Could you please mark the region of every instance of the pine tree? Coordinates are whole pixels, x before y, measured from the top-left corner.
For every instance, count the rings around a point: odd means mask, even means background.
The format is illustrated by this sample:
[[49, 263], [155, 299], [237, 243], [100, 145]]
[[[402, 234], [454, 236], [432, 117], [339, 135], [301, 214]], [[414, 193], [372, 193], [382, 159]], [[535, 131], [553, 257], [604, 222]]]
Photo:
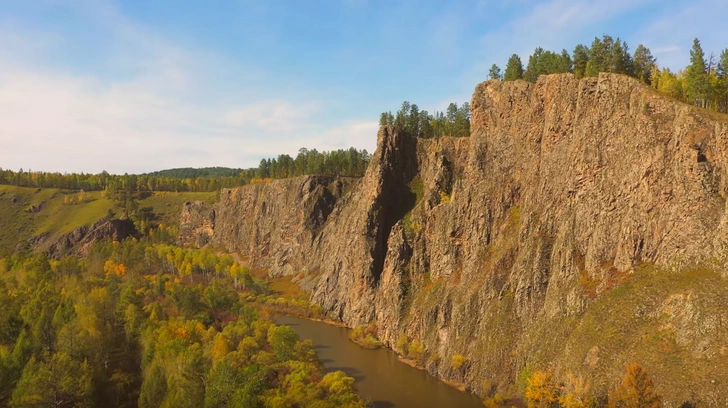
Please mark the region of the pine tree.
[[573, 62], [570, 55], [566, 49], [562, 49], [562, 51], [558, 59], [558, 63], [557, 72], [562, 73], [573, 72]]
[[32, 358], [25, 367], [22, 375], [12, 395], [10, 407], [57, 406], [91, 407], [95, 405], [93, 399], [93, 384], [92, 380], [93, 372], [87, 361], [79, 362], [64, 353], [56, 353], [51, 356], [47, 354], [41, 359]]
[[411, 105], [408, 101], [404, 101], [399, 112], [398, 110], [395, 120], [395, 127], [399, 129], [405, 129], [407, 124], [407, 117], [409, 113]]
[[717, 66], [717, 73], [719, 77], [724, 78], [728, 77], [728, 48], [726, 48], [720, 54]]
[[629, 48], [625, 42], [617, 38], [614, 42], [609, 54], [610, 58], [609, 68], [608, 71], [610, 72], [634, 76], [633, 63], [631, 55], [628, 53]]
[[545, 73], [543, 69], [542, 62], [542, 57], [545, 51], [542, 47], [537, 47], [532, 55], [529, 56], [529, 60], [528, 65], [525, 72], [523, 76], [526, 81], [532, 82], [536, 82], [536, 81], [540, 75]]
[[690, 64], [687, 68], [685, 77], [689, 102], [705, 108], [709, 85], [705, 57], [699, 40], [695, 37], [690, 54]]
[[634, 64], [634, 76], [641, 81], [649, 85], [651, 82], [650, 78], [652, 73], [653, 67], [656, 62], [649, 49], [640, 44], [639, 44], [635, 50], [633, 58]]
[[141, 387], [139, 402], [139, 408], [152, 408], [161, 406], [167, 394], [168, 389], [167, 382], [167, 378], [163, 368], [160, 365], [155, 363], [153, 366], [148, 369]]
[[717, 66], [716, 73], [718, 80], [718, 87], [719, 85], [717, 107], [720, 112], [728, 113], [728, 48], [726, 48], [720, 54]]
[[575, 48], [573, 52], [573, 68], [576, 78], [583, 78], [586, 74], [587, 65], [589, 61], [589, 53], [590, 51], [588, 47], [582, 44], [578, 44]]
[[382, 112], [382, 113], [380, 116], [379, 125], [380, 127], [387, 126], [388, 124], [388, 117], [386, 112]]
[[489, 72], [489, 79], [494, 80], [502, 80], [501, 69], [495, 64], [493, 64], [490, 69]]
[[517, 54], [513, 54], [508, 60], [503, 78], [504, 81], [511, 81], [515, 80], [522, 79], [524, 71], [522, 62], [520, 58]]
[[614, 43], [610, 36], [605, 35], [603, 41], [595, 37], [589, 50], [589, 60], [585, 72], [585, 76], [596, 76], [601, 72], [605, 72], [608, 68], [612, 44]]
[[419, 137], [419, 107], [415, 104], [411, 104], [409, 114], [407, 117], [406, 126], [407, 131], [411, 136]]

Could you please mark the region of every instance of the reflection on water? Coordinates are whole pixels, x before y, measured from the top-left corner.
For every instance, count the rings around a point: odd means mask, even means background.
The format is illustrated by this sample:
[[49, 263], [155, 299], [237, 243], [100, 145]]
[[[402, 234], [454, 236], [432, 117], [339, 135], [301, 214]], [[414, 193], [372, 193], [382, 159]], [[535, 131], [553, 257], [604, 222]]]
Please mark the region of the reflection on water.
[[360, 394], [365, 398], [373, 401], [377, 408], [436, 408], [445, 407], [482, 408], [483, 406], [478, 397], [462, 392], [450, 387], [423, 371], [415, 369], [399, 361], [395, 353], [388, 349], [368, 350], [360, 347], [348, 339], [348, 329], [307, 320], [290, 317], [277, 318], [277, 323], [291, 326], [302, 339], [311, 339], [315, 345], [314, 349], [328, 372], [340, 370], [355, 379]]

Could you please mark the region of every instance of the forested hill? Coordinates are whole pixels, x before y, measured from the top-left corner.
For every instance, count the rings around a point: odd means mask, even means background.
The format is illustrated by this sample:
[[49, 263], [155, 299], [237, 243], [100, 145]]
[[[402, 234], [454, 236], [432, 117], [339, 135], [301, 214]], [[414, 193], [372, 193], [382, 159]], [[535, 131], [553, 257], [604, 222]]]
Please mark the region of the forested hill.
[[25, 171], [22, 168], [18, 171], [0, 168], [0, 185], [39, 188], [58, 188], [68, 190], [98, 191], [103, 190], [113, 196], [117, 192], [122, 191], [130, 193], [165, 191], [174, 192], [209, 192], [268, 180], [308, 175], [359, 177], [363, 176], [371, 155], [365, 150], [359, 150], [352, 148], [320, 152], [315, 149], [301, 148], [295, 158], [287, 154], [281, 154], [276, 157], [262, 160], [257, 168], [239, 169], [220, 167], [193, 169], [195, 168], [180, 168], [139, 175], [134, 174], [114, 175], [104, 172], [96, 174]]
[[194, 168], [188, 167], [183, 168], [174, 168], [141, 174], [145, 176], [159, 177], [178, 178], [183, 179], [203, 177], [234, 177], [238, 176], [245, 170], [241, 168], [215, 167]]

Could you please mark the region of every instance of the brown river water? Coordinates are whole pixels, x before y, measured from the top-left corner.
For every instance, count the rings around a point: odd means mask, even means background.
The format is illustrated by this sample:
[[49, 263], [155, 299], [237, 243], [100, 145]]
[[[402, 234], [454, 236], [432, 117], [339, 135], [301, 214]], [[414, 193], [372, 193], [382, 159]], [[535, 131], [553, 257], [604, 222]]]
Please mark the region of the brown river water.
[[324, 364], [326, 372], [341, 370], [355, 379], [360, 395], [373, 402], [377, 408], [436, 408], [445, 407], [482, 408], [483, 406], [478, 397], [460, 391], [447, 385], [423, 371], [414, 368], [400, 361], [395, 353], [388, 349], [366, 350], [349, 340], [349, 329], [309, 320], [285, 316], [277, 319], [277, 324], [292, 326], [301, 339], [312, 339], [319, 360]]

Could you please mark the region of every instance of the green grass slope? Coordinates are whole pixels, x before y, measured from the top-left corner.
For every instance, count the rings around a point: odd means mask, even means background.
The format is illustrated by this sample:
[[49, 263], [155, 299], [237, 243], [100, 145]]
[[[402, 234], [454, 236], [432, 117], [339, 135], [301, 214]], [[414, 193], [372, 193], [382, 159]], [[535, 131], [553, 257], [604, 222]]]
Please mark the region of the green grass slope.
[[[54, 188], [42, 189], [0, 185], [0, 258], [11, 254], [16, 245], [40, 234], [47, 233], [57, 236], [70, 232], [81, 226], [89, 226], [105, 216], [112, 210], [118, 215], [122, 212], [112, 201], [106, 198], [98, 191], [84, 193], [80, 201], [78, 191], [68, 191]], [[191, 193], [158, 192], [138, 201], [139, 208], [152, 207], [158, 221], [167, 225], [177, 225], [182, 204], [189, 200], [202, 200], [208, 202], [216, 201], [219, 192]]]

